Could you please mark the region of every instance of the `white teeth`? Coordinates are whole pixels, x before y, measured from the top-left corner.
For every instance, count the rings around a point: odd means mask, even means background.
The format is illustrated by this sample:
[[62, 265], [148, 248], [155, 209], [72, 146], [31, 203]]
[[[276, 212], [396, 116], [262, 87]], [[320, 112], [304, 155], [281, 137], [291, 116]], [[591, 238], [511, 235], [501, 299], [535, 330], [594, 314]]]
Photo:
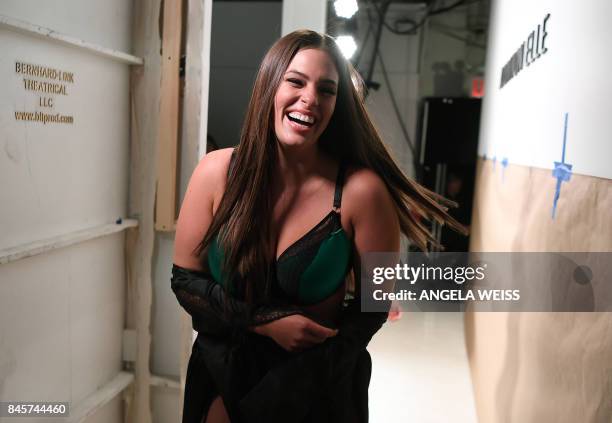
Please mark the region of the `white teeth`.
[[303, 115], [297, 112], [292, 112], [288, 114], [290, 115], [289, 116], [295, 119], [308, 123], [313, 124], [315, 120], [314, 117], [310, 116]]

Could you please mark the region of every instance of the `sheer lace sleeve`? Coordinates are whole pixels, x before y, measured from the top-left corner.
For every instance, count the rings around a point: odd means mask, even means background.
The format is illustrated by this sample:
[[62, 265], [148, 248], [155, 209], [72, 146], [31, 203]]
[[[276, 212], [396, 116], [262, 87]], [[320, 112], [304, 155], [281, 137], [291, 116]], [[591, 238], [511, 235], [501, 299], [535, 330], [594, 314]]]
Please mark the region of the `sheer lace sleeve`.
[[217, 283], [209, 273], [186, 269], [173, 264], [171, 282], [171, 287], [177, 298], [180, 305], [193, 317], [194, 329], [215, 335], [230, 335], [238, 331], [243, 331], [256, 326], [291, 315], [303, 313], [299, 308], [291, 306], [273, 306], [251, 305], [236, 299], [226, 293], [222, 286]]

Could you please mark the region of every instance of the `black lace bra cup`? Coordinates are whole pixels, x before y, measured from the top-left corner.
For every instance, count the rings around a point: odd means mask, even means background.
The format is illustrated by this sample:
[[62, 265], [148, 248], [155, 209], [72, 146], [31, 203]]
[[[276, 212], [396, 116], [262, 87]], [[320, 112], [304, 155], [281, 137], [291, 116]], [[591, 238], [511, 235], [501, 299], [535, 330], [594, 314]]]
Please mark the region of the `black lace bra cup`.
[[[297, 304], [313, 304], [319, 302], [332, 295], [344, 281], [349, 270], [352, 247], [351, 241], [343, 229], [341, 223], [339, 210], [341, 203], [344, 170], [341, 164], [338, 170], [333, 205], [333, 209], [316, 225], [309, 231], [285, 250], [276, 261], [276, 274], [277, 284], [289, 300]], [[208, 263], [211, 275], [217, 283], [223, 284], [222, 270], [223, 254], [215, 237], [208, 249]]]

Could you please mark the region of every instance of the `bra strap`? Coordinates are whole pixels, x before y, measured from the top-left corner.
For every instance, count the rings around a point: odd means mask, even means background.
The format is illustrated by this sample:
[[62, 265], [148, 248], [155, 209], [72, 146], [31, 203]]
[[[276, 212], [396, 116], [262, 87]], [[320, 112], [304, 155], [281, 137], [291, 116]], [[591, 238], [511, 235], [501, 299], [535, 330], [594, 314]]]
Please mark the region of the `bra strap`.
[[344, 167], [342, 163], [340, 163], [338, 168], [338, 172], [336, 181], [333, 206], [334, 210], [339, 210], [341, 206], [342, 194], [343, 187], [344, 181], [344, 175], [345, 171]]

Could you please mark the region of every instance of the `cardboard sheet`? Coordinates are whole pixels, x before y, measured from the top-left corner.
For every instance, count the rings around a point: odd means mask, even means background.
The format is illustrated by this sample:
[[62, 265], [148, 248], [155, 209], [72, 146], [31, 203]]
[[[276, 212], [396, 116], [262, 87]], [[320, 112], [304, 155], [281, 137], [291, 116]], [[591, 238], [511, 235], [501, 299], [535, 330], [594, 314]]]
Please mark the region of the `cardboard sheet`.
[[[466, 339], [479, 421], [484, 423], [513, 422], [599, 423], [612, 421], [612, 313], [466, 313]], [[479, 160], [471, 233], [471, 251], [548, 251], [571, 252], [612, 251], [612, 180], [572, 174], [570, 181], [562, 183], [555, 218], [551, 216], [556, 184], [550, 170], [511, 165], [505, 168], [488, 160]]]

